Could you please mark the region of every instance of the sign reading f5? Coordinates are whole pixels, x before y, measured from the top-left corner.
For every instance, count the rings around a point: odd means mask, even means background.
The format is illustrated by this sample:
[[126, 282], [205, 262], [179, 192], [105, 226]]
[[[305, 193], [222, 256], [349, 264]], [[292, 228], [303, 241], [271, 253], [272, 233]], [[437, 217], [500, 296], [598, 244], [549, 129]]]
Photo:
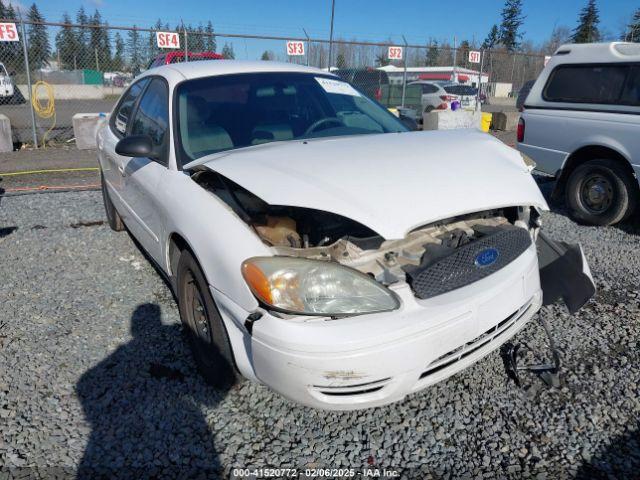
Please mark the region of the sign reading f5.
[[177, 49], [180, 48], [180, 40], [178, 32], [156, 32], [157, 47], [162, 48], [173, 48]]
[[18, 33], [17, 28], [15, 23], [0, 23], [0, 41], [19, 41]]

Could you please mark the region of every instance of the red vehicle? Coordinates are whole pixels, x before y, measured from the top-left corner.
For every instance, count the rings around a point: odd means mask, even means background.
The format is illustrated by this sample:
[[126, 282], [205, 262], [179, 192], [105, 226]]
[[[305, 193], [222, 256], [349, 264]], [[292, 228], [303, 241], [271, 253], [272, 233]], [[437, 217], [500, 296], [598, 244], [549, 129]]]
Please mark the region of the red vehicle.
[[[171, 51], [171, 52], [160, 54], [149, 64], [148, 68], [151, 68], [164, 65], [184, 62], [185, 55], [184, 51]], [[213, 52], [188, 52], [188, 61], [216, 60], [225, 58], [221, 55]]]

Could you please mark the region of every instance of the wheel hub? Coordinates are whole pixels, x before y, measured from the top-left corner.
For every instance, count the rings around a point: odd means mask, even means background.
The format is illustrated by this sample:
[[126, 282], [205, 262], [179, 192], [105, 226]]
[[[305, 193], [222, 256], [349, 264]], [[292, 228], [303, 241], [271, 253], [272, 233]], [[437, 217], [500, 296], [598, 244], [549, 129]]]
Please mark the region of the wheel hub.
[[581, 190], [581, 196], [583, 203], [588, 210], [595, 213], [601, 213], [607, 210], [611, 205], [613, 201], [614, 193], [611, 182], [600, 174], [593, 174], [586, 179]]

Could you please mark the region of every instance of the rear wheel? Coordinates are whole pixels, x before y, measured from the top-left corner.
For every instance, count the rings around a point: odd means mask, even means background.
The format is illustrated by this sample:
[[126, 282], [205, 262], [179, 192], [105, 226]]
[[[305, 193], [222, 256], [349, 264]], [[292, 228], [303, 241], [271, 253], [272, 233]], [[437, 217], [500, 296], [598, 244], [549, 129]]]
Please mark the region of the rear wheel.
[[190, 251], [186, 250], [181, 254], [177, 270], [177, 295], [181, 319], [188, 332], [189, 340], [193, 355], [199, 370], [206, 382], [217, 388], [226, 389], [237, 383], [241, 378], [235, 364], [230, 343], [226, 329], [210, 292], [208, 284], [198, 264]]
[[111, 200], [109, 194], [104, 177], [103, 173], [101, 171], [101, 187], [103, 199], [107, 220], [109, 225], [112, 230], [116, 231], [120, 231], [124, 230], [124, 225], [121, 218]]
[[566, 201], [571, 217], [578, 222], [603, 226], [618, 223], [634, 211], [637, 201], [637, 189], [636, 180], [620, 165], [616, 161], [605, 159], [594, 159], [586, 162], [575, 169], [568, 178], [566, 189]]

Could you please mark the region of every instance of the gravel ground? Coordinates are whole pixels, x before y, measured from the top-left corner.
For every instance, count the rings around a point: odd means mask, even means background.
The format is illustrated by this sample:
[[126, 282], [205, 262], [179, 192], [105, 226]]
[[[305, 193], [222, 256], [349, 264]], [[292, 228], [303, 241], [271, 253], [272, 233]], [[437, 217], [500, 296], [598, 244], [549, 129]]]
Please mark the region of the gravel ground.
[[[330, 413], [297, 406], [262, 386], [246, 383], [227, 392], [212, 391], [199, 377], [182, 335], [177, 309], [169, 289], [125, 233], [112, 233], [105, 224], [100, 192], [70, 192], [0, 198], [0, 468], [0, 478], [50, 478], [114, 476], [113, 466], [123, 478], [188, 478], [199, 472], [202, 478], [228, 477], [232, 467], [377, 467], [396, 468], [406, 478], [637, 478], [640, 470], [639, 398], [640, 262], [637, 222], [617, 228], [578, 227], [560, 212], [544, 214], [545, 231], [553, 237], [583, 244], [600, 291], [596, 300], [571, 317], [559, 306], [546, 307], [541, 312], [551, 325], [564, 362], [563, 388], [547, 389], [537, 377], [527, 376], [520, 390], [506, 377], [500, 355], [495, 352], [462, 373], [393, 405], [359, 412]], [[515, 339], [540, 347], [545, 341], [539, 322], [532, 322]]]

